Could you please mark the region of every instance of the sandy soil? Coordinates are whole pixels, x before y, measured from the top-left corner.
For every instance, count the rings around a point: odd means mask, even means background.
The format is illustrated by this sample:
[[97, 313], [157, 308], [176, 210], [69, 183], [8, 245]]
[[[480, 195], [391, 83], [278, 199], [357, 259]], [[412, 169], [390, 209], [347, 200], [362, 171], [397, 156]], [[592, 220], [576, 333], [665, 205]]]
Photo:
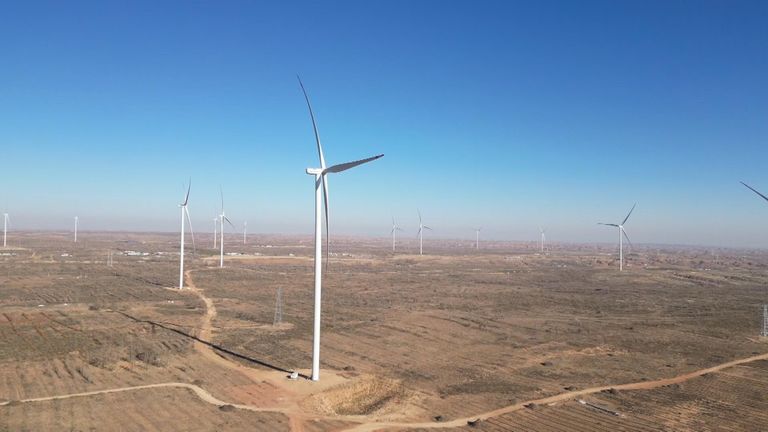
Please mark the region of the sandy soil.
[[[338, 241], [325, 282], [322, 381], [286, 380], [287, 370], [308, 371], [311, 336], [311, 262], [305, 240], [272, 238], [237, 251], [272, 255], [227, 257], [227, 269], [215, 269], [215, 251], [203, 251], [188, 264], [188, 291], [171, 290], [176, 276], [173, 238], [161, 235], [128, 235], [120, 243], [108, 235], [84, 235], [84, 244], [74, 248], [55, 236], [30, 235], [14, 256], [0, 256], [0, 368], [1, 430], [80, 429], [115, 430], [108, 417], [88, 411], [129, 412], [136, 430], [165, 430], [161, 412], [142, 414], [135, 401], [172, 406], [182, 400], [192, 415], [173, 424], [179, 430], [265, 430], [352, 430], [462, 428], [479, 419], [476, 427], [491, 430], [579, 430], [572, 419], [581, 418], [595, 431], [607, 423], [606, 412], [621, 408], [616, 427], [628, 430], [717, 430], [719, 420], [684, 390], [716, 378], [718, 395], [711, 402], [727, 413], [745, 413], [744, 430], [766, 427], [765, 418], [749, 408], [767, 397], [763, 368], [767, 343], [757, 335], [758, 307], [764, 299], [768, 257], [756, 251], [642, 250], [628, 254], [627, 272], [619, 275], [609, 248], [570, 246], [540, 256], [527, 245], [493, 244], [478, 254], [449, 241], [427, 256], [391, 255], [379, 242]], [[284, 324], [271, 326], [275, 287], [285, 287]], [[114, 267], [104, 265], [105, 250], [146, 250], [139, 257], [117, 256]], [[753, 380], [753, 392], [738, 392], [731, 381]], [[666, 406], [687, 414], [688, 421], [671, 421]], [[41, 416], [30, 416], [30, 405], [44, 407]]]

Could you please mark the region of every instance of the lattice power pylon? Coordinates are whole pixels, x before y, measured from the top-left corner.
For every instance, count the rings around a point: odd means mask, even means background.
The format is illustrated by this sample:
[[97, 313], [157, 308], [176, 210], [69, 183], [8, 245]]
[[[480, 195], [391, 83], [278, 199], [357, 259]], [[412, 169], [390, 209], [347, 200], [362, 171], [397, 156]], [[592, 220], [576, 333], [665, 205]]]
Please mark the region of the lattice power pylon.
[[768, 305], [764, 303], [763, 308], [763, 316], [762, 325], [761, 336], [766, 337], [768, 337]]
[[283, 307], [282, 309], [283, 297], [283, 292], [282, 287], [278, 287], [276, 297], [275, 312], [274, 316], [273, 325], [275, 326], [279, 325], [282, 321]]

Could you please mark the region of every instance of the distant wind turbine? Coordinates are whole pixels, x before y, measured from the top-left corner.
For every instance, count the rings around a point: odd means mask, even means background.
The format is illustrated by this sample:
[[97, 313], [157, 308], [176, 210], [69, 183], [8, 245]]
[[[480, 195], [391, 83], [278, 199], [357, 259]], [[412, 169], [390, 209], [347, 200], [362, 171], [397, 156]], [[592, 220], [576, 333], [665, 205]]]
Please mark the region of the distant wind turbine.
[[245, 245], [247, 241], [246, 242], [247, 225], [247, 221], [244, 221], [243, 224], [243, 245]]
[[396, 238], [396, 232], [399, 231], [403, 231], [400, 227], [396, 225], [394, 217], [392, 217], [392, 229], [391, 233], [392, 237], [392, 251], [395, 252]]
[[423, 233], [424, 229], [431, 230], [433, 229], [423, 224], [421, 215], [420, 210], [417, 209], [417, 211], [419, 219], [419, 228], [418, 233], [419, 241], [420, 255], [423, 255]]
[[[329, 254], [329, 206], [327, 174], [332, 173], [338, 173], [372, 161], [382, 157], [384, 155], [379, 155], [356, 161], [326, 167], [317, 125], [309, 98], [299, 77], [299, 83], [305, 98], [311, 119], [319, 157], [320, 168], [307, 168], [305, 173], [314, 176], [315, 196], [315, 250], [314, 289], [313, 358], [311, 379], [315, 381], [319, 380], [320, 352], [320, 333], [322, 278], [322, 221], [321, 200], [324, 205], [326, 230], [326, 254]], [[321, 186], [323, 191], [321, 196]]]
[[602, 225], [610, 226], [618, 228], [620, 252], [619, 256], [620, 266], [620, 271], [624, 270], [623, 269], [623, 238], [626, 238], [631, 247], [632, 244], [624, 229], [624, 225], [629, 218], [637, 203], [635, 203], [628, 214], [620, 224], [600, 223], [597, 224]]
[[224, 256], [224, 220], [235, 230], [236, 230], [234, 226], [230, 220], [226, 217], [224, 209], [223, 191], [220, 186], [221, 204], [221, 214], [219, 215], [220, 227], [220, 245], [219, 243], [220, 251], [220, 268], [223, 268]]
[[75, 216], [74, 219], [74, 242], [77, 243], [77, 238], [78, 224], [78, 220], [79, 220], [78, 216]]
[[179, 204], [181, 211], [181, 225], [180, 248], [180, 259], [179, 282], [179, 289], [183, 289], [184, 285], [184, 262], [185, 242], [184, 238], [185, 236], [185, 220], [189, 222], [189, 224], [194, 251], [195, 246], [194, 239], [194, 233], [192, 227], [191, 221], [187, 207], [191, 188], [191, 179], [190, 179], [187, 191], [183, 203]]
[[476, 250], [479, 250], [479, 234], [482, 229], [482, 227], [480, 227], [475, 229], [476, 235]]
[[3, 243], [3, 247], [7, 247], [7, 231], [9, 220], [9, 216], [8, 212], [3, 214], [4, 218], [4, 224]]
[[547, 229], [539, 227], [540, 233], [540, 251], [543, 253], [545, 249], [545, 242], [546, 238], [545, 234], [546, 230]]

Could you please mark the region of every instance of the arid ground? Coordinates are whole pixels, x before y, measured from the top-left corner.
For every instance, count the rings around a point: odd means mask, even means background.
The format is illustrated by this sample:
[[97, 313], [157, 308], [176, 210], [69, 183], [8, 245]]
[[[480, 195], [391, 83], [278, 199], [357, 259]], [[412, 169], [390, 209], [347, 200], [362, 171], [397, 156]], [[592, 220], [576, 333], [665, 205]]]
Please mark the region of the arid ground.
[[[425, 256], [418, 256], [413, 240], [401, 243], [394, 255], [387, 240], [334, 238], [323, 290], [322, 372], [320, 382], [286, 379], [292, 370], [307, 375], [311, 364], [313, 279], [312, 240], [304, 237], [252, 236], [245, 246], [239, 236], [228, 237], [224, 268], [220, 270], [210, 235], [197, 236], [197, 254], [187, 256], [187, 289], [178, 291], [178, 237], [170, 234], [82, 233], [76, 245], [66, 233], [13, 233], [8, 248], [0, 249], [0, 431], [313, 431], [370, 430], [659, 431], [751, 431], [768, 429], [768, 340], [760, 336], [763, 303], [768, 303], [768, 253], [764, 251], [642, 246], [629, 251], [625, 271], [619, 273], [615, 245], [553, 245], [542, 255], [534, 243], [483, 242], [478, 252], [471, 241], [425, 241]], [[283, 289], [282, 322], [274, 323], [277, 288]]]

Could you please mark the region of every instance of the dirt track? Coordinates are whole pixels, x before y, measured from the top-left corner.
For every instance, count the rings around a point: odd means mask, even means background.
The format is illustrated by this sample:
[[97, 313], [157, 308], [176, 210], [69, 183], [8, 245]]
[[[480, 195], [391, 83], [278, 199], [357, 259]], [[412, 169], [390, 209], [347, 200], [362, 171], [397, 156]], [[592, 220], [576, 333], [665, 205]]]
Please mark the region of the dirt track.
[[[162, 383], [137, 386], [125, 387], [62, 395], [43, 397], [25, 399], [13, 402], [16, 403], [26, 403], [41, 402], [74, 398], [122, 392], [171, 387], [172, 388], [185, 388], [191, 390], [203, 401], [217, 406], [230, 405], [237, 408], [251, 411], [262, 412], [281, 411], [270, 408], [262, 408], [246, 405], [232, 404], [219, 400], [204, 389], [196, 385], [187, 383], [175, 382]], [[11, 401], [0, 402], [0, 406], [10, 405]]]

